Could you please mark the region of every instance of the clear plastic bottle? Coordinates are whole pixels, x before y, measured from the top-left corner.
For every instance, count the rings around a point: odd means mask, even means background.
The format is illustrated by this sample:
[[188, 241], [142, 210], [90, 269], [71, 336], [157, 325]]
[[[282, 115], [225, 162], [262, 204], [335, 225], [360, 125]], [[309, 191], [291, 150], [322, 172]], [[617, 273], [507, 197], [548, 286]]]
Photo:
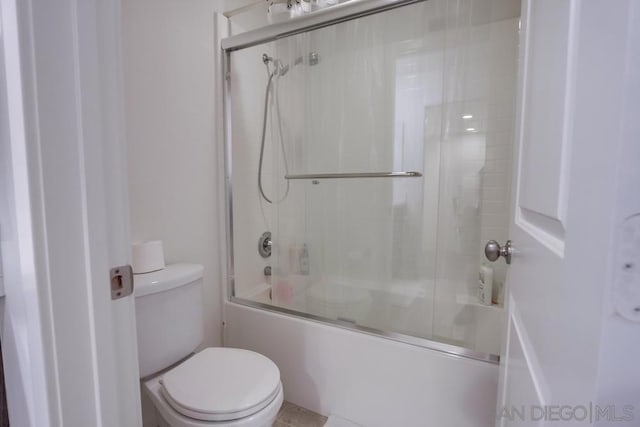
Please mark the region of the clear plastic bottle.
[[299, 262], [299, 266], [300, 274], [305, 275], [309, 275], [310, 272], [309, 257], [308, 249], [306, 244], [304, 244], [300, 252]]

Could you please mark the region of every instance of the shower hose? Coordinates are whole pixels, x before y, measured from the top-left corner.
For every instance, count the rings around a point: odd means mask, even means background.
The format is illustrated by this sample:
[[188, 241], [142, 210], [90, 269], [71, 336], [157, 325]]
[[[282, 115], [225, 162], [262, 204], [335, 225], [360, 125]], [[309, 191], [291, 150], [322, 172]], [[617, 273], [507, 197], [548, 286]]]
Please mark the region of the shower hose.
[[[268, 203], [274, 203], [265, 193], [262, 182], [262, 177], [264, 153], [266, 136], [267, 122], [269, 110], [269, 103], [270, 93], [273, 97], [276, 111], [279, 137], [284, 166], [286, 175], [288, 172], [288, 167], [284, 144], [281, 115], [280, 112], [277, 81], [275, 86], [275, 90], [273, 94], [272, 93], [274, 78], [279, 79], [279, 65], [276, 59], [273, 71], [270, 71], [268, 62], [264, 61], [269, 76], [265, 92], [263, 122], [261, 140], [259, 161], [258, 170], [258, 186], [261, 197]], [[285, 194], [275, 203], [279, 203], [286, 199], [289, 192], [290, 184], [287, 179]]]

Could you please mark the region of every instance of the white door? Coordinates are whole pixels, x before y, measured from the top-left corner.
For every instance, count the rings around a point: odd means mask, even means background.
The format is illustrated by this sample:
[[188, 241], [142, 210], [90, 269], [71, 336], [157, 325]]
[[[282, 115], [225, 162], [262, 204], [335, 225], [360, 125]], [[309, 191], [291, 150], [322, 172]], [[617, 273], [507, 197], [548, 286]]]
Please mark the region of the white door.
[[506, 304], [508, 317], [502, 356], [496, 425], [553, 425], [560, 421], [567, 425], [589, 425], [598, 415], [601, 423], [609, 421], [613, 414], [596, 413], [598, 405], [616, 405], [615, 417], [625, 417], [621, 402], [598, 402], [598, 371], [601, 364], [603, 319], [608, 316], [606, 301], [610, 288], [616, 226], [617, 178], [621, 147], [625, 142], [618, 132], [622, 118], [639, 104], [623, 106], [625, 94], [635, 78], [628, 70], [632, 42], [631, 27], [639, 25], [629, 16], [638, 15], [638, 5], [634, 1], [582, 0], [523, 0], [521, 26], [519, 107], [513, 210], [510, 234], [514, 252], [508, 274]]
[[0, 99], [3, 129], [0, 147], [0, 217], [5, 295], [2, 301], [2, 341], [10, 421], [12, 426], [124, 427], [141, 425], [134, 303], [132, 296], [111, 300], [110, 268], [130, 263], [123, 130], [119, 0], [0, 0], [2, 62]]

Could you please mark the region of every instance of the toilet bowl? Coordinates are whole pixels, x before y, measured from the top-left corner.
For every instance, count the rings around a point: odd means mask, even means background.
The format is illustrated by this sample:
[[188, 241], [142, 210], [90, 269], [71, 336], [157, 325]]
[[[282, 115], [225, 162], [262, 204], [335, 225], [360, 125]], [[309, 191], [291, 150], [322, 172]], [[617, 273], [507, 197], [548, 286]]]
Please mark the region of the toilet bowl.
[[166, 401], [162, 396], [160, 378], [153, 378], [143, 383], [143, 387], [156, 409], [157, 413], [161, 418], [159, 427], [204, 427], [208, 426], [227, 427], [270, 427], [272, 426], [283, 403], [283, 394], [282, 387], [279, 388], [279, 392], [270, 404], [257, 413], [235, 420], [213, 422], [199, 420], [186, 416], [174, 410]]
[[143, 379], [141, 387], [155, 407], [157, 421], [161, 427], [202, 427], [206, 426], [227, 427], [266, 427], [273, 425], [283, 401], [283, 392], [279, 369], [270, 359], [254, 351], [232, 348], [210, 347], [196, 353], [191, 354], [202, 341], [203, 331], [201, 298], [202, 294], [202, 266], [188, 264], [169, 265], [161, 271], [139, 275], [134, 278], [140, 375]]
[[143, 386], [160, 416], [169, 427], [235, 426], [252, 427], [264, 427], [271, 426], [275, 420], [283, 400], [283, 392], [278, 368], [271, 360], [257, 353], [246, 350], [230, 348], [206, 348], [167, 372], [144, 381]]

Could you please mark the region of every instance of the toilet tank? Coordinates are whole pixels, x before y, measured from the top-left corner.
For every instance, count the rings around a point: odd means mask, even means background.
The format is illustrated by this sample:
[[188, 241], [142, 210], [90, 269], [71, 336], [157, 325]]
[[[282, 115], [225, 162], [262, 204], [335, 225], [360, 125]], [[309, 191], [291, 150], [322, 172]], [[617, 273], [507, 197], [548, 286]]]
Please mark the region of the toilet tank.
[[134, 285], [137, 331], [138, 351], [140, 378], [146, 377], [172, 365], [192, 353], [203, 340], [203, 326], [202, 286], [203, 266], [194, 264], [172, 264], [159, 271], [134, 275]]

